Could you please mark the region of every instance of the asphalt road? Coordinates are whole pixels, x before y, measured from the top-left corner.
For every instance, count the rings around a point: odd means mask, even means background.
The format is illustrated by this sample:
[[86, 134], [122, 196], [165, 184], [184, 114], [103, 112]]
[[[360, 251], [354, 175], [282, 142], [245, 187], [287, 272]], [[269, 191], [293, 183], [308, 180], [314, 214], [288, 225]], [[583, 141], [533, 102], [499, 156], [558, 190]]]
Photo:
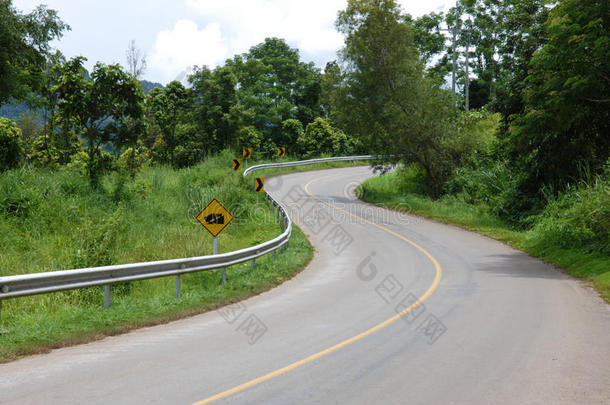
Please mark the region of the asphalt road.
[[367, 404], [610, 404], [610, 308], [589, 288], [536, 259], [490, 239], [456, 228], [362, 204], [351, 193], [355, 185], [371, 175], [368, 169], [359, 167], [287, 175], [266, 181], [266, 188], [290, 207], [293, 218], [309, 236], [317, 251], [311, 265], [295, 278], [269, 292], [224, 309], [183, 320], [0, 365], [0, 403], [21, 404], [64, 403], [116, 403]]

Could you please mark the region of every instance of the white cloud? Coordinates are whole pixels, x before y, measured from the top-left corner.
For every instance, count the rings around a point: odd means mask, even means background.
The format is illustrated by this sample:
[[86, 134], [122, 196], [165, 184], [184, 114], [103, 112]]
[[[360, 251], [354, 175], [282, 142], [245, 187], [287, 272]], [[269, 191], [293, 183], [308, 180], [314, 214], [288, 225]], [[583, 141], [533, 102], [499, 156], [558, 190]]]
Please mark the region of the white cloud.
[[193, 65], [202, 65], [215, 66], [221, 63], [230, 56], [226, 41], [222, 35], [220, 24], [215, 22], [208, 23], [201, 31], [193, 20], [182, 19], [176, 22], [172, 30], [164, 30], [158, 33], [150, 60], [152, 67], [159, 70], [165, 76], [166, 80], [171, 80]]
[[240, 53], [245, 52], [252, 46], [263, 41], [267, 37], [278, 37], [283, 38], [305, 52], [325, 51], [338, 49], [342, 43], [342, 36], [334, 30], [334, 20], [339, 9], [343, 8], [345, 0], [311, 0], [307, 1], [297, 0], [226, 0], [222, 1], [212, 0], [186, 0], [187, 9], [200, 17], [210, 21], [216, 21], [221, 25], [223, 32], [227, 37], [230, 50], [234, 53]]
[[[166, 30], [158, 33], [150, 61], [153, 68], [165, 75], [166, 80], [171, 80], [190, 65], [200, 65], [217, 66], [236, 54], [247, 52], [249, 48], [261, 42], [267, 37], [277, 37], [285, 39], [290, 45], [299, 49], [301, 53], [323, 67], [327, 58], [334, 59], [335, 52], [343, 46], [343, 37], [336, 30], [334, 25], [338, 12], [346, 8], [348, 0], [183, 0], [189, 17], [177, 22], [172, 30]], [[429, 12], [446, 10], [451, 4], [443, 0], [398, 0], [404, 11], [416, 17]], [[205, 28], [199, 29], [197, 24]]]

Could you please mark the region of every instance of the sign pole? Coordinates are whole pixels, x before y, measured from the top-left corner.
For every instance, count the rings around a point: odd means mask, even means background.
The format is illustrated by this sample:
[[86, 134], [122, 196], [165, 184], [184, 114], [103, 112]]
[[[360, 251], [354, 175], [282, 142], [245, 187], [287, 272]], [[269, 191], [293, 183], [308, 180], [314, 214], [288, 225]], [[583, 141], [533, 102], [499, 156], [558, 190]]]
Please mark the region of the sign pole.
[[[219, 238], [215, 237], [213, 239], [213, 255], [217, 255], [218, 253], [218, 239]], [[223, 267], [221, 270], [222, 276], [222, 283], [225, 284], [226, 282], [226, 268]]]

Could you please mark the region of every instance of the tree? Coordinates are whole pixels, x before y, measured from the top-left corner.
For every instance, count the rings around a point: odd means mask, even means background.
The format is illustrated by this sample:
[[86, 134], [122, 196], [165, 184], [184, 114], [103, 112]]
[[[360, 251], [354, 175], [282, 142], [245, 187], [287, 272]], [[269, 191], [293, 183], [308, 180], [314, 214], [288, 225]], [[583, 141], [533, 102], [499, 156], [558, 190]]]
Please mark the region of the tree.
[[0, 0], [0, 105], [13, 98], [21, 100], [26, 99], [30, 93], [37, 90], [41, 84], [42, 74], [45, 64], [45, 57], [49, 52], [49, 42], [62, 36], [63, 32], [70, 29], [68, 25], [64, 24], [58, 17], [56, 11], [48, 9], [44, 6], [39, 6], [29, 14], [21, 14], [13, 8], [11, 0]]
[[[254, 126], [263, 134], [264, 138], [269, 140], [276, 144], [281, 141], [281, 126], [284, 121], [291, 118], [299, 119], [304, 126], [321, 114], [319, 102], [320, 90], [319, 79], [320, 75], [318, 70], [313, 64], [300, 62], [298, 50], [290, 48], [284, 40], [276, 38], [267, 38], [264, 42], [253, 47], [246, 53], [226, 62], [227, 66], [231, 68], [237, 79], [237, 101], [243, 107], [246, 119], [246, 123]], [[295, 145], [284, 145], [290, 147]]]
[[524, 111], [510, 122], [507, 146], [519, 167], [527, 175], [521, 189], [529, 195], [536, 195], [542, 185], [560, 191], [568, 183], [576, 181], [589, 173], [600, 173], [610, 154], [610, 58], [610, 10], [607, 3], [593, 0], [562, 0], [551, 12], [545, 25], [548, 35], [548, 42], [539, 50], [534, 53], [529, 65], [530, 72], [523, 84]]
[[147, 67], [146, 55], [142, 53], [140, 49], [136, 47], [135, 40], [131, 40], [128, 47], [126, 51], [127, 69], [128, 72], [137, 79], [140, 79], [145, 72]]
[[212, 71], [205, 67], [195, 67], [194, 73], [189, 78], [194, 99], [194, 105], [192, 113], [193, 119], [197, 126], [202, 138], [201, 145], [206, 149], [212, 151], [218, 151], [228, 147], [237, 147], [235, 135], [242, 122], [242, 111], [237, 106], [237, 95], [236, 91], [237, 79], [231, 68], [227, 67], [220, 67]]
[[354, 140], [339, 129], [333, 127], [328, 119], [318, 117], [311, 123], [307, 127], [304, 133], [299, 136], [297, 142], [301, 155], [306, 158], [316, 157], [325, 154], [330, 154], [334, 156], [344, 155], [353, 153], [355, 146]]
[[278, 146], [291, 145], [297, 145], [298, 139], [304, 134], [304, 130], [302, 125], [300, 121], [296, 119], [288, 119], [282, 123], [282, 133], [284, 137], [278, 144]]
[[[121, 126], [124, 133], [121, 138], [130, 142], [131, 155], [130, 155], [129, 170], [132, 178], [135, 178], [136, 170], [136, 165], [137, 143], [139, 136], [144, 131], [144, 122], [141, 120], [135, 121], [131, 119], [129, 119]], [[147, 65], [145, 53], [144, 55], [140, 49], [136, 47], [135, 40], [131, 40], [126, 53], [128, 72], [136, 79], [140, 79], [146, 70]]]
[[417, 163], [426, 171], [431, 196], [436, 197], [441, 195], [444, 183], [449, 173], [454, 160], [445, 146], [455, 127], [456, 113], [452, 105], [452, 98], [449, 93], [436, 87], [430, 79], [424, 78], [423, 67], [413, 40], [413, 28], [409, 23], [405, 23], [399, 7], [394, 0], [350, 0], [346, 10], [340, 12], [336, 25], [346, 37], [345, 46], [341, 53], [346, 68], [343, 93], [338, 99], [337, 108], [341, 110], [339, 121], [348, 132], [357, 135], [373, 154], [385, 155], [385, 160], [390, 162]]
[[21, 161], [24, 152], [21, 137], [21, 131], [13, 121], [0, 117], [0, 171], [3, 171], [17, 167]]
[[430, 13], [414, 19], [409, 15], [404, 15], [404, 21], [411, 24], [413, 28], [413, 41], [418, 50], [421, 60], [427, 68], [427, 75], [436, 81], [439, 85], [443, 83], [445, 75], [449, 72], [449, 59], [447, 55], [438, 56], [442, 54], [445, 49], [446, 38], [442, 31], [441, 27], [444, 21], [444, 17], [443, 13]]
[[161, 131], [163, 139], [156, 139], [157, 150], [162, 144], [163, 148], [157, 152], [157, 156], [164, 162], [176, 165], [174, 152], [179, 143], [176, 131], [178, 125], [186, 121], [186, 117], [189, 111], [191, 104], [191, 93], [179, 81], [172, 81], [164, 89], [154, 88], [149, 94], [148, 101], [156, 123]]
[[59, 106], [62, 121], [66, 129], [71, 129], [85, 138], [88, 158], [87, 167], [88, 174], [92, 185], [97, 185], [101, 169], [101, 146], [110, 141], [118, 149], [125, 141], [125, 135], [124, 124], [126, 119], [140, 120], [142, 115], [142, 104], [143, 94], [141, 88], [134, 77], [123, 71], [119, 65], [105, 65], [101, 63], [96, 63], [90, 78], [82, 63], [87, 59], [83, 57], [75, 57], [65, 64], [59, 83], [56, 87], [60, 97]]
[[327, 62], [324, 72], [321, 77], [320, 82], [321, 86], [320, 103], [323, 114], [326, 118], [334, 119], [334, 115], [333, 106], [337, 104], [336, 98], [342, 82], [343, 80], [341, 69], [337, 61]]

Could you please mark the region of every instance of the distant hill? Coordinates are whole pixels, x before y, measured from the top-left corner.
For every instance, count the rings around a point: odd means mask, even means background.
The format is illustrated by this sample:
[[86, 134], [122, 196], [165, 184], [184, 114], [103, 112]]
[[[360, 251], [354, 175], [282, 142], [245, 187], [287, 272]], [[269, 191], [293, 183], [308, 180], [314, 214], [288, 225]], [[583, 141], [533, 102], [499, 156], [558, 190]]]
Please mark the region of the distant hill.
[[140, 82], [143, 90], [145, 94], [148, 94], [153, 88], [158, 87], [162, 89], [164, 89], [164, 87], [162, 84], [145, 80], [141, 80]]
[[[15, 121], [19, 118], [22, 113], [26, 113], [30, 111], [26, 104], [22, 103], [9, 103], [3, 104], [0, 108], [0, 117], [4, 117]], [[148, 94], [153, 88], [158, 87], [163, 89], [164, 87], [162, 84], [145, 80], [141, 80], [140, 82], [143, 90], [145, 94]]]
[[0, 117], [4, 117], [13, 120], [17, 120], [22, 113], [26, 113], [31, 110], [23, 103], [15, 104], [7, 103], [9, 104], [3, 104], [0, 108]]

